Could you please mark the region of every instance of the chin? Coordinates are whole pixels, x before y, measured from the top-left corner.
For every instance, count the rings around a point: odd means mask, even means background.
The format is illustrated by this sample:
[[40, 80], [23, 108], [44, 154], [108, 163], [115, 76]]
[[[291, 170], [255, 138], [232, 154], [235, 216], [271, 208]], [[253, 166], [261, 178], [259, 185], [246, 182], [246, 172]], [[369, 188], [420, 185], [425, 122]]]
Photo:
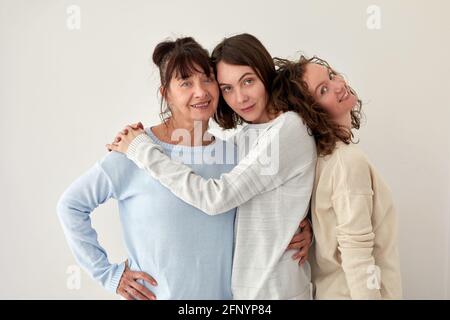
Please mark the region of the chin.
[[192, 119], [196, 121], [206, 121], [210, 119], [213, 115], [214, 114], [210, 112], [206, 113], [206, 112], [202, 114], [194, 114], [192, 115]]
[[261, 114], [253, 113], [255, 114], [251, 113], [253, 114], [246, 114], [242, 116], [241, 116], [246, 122], [253, 123], [256, 121], [257, 121], [261, 118]]

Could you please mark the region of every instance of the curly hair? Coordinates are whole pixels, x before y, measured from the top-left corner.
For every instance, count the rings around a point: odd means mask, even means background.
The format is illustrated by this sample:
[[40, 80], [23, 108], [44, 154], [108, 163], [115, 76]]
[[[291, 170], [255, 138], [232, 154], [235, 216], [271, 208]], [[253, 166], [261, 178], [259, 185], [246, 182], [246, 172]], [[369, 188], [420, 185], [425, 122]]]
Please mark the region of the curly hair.
[[[347, 144], [354, 143], [352, 130], [334, 122], [326, 111], [318, 104], [313, 96], [309, 93], [308, 86], [304, 79], [306, 71], [306, 66], [310, 63], [316, 63], [324, 66], [335, 74], [340, 74], [333, 70], [326, 61], [315, 56], [311, 58], [307, 58], [302, 55], [298, 61], [294, 62], [286, 59], [274, 58], [275, 64], [277, 68], [277, 75], [273, 82], [272, 89], [272, 101], [274, 106], [280, 111], [294, 111], [299, 114], [309, 129], [310, 134], [314, 137], [316, 144], [319, 156], [324, 156], [332, 153], [336, 146], [337, 141], [341, 141]], [[349, 89], [357, 98], [357, 103], [351, 112], [351, 124], [352, 128], [359, 129], [362, 115], [361, 111], [362, 103], [352, 88]]]

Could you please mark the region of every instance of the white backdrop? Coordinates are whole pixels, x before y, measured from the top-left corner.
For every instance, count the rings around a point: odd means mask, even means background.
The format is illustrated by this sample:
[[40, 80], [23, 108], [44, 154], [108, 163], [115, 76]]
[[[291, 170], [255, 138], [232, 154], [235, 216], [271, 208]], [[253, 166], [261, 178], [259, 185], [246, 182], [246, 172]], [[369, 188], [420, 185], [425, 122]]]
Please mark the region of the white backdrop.
[[[295, 1], [279, 0], [270, 2], [233, 0], [216, 2], [212, 1], [79, 0], [63, 1], [0, 0], [0, 133], [2, 140], [0, 163], [0, 190], [1, 204], [0, 242], [1, 272], [0, 298], [81, 299], [116, 299], [78, 269], [67, 245], [55, 211], [57, 200], [67, 186], [105, 154], [105, 146], [125, 124], [140, 120], [147, 125], [158, 123], [159, 103], [157, 96], [158, 73], [151, 63], [151, 53], [156, 44], [168, 37], [192, 36], [210, 50], [224, 37], [243, 32], [252, 33], [262, 41], [273, 55], [294, 58], [301, 52], [326, 58], [337, 70], [344, 72], [365, 103], [364, 108], [367, 119], [360, 131], [361, 145], [392, 189], [399, 214], [401, 260], [405, 299], [449, 299], [449, 274], [450, 218], [449, 182], [450, 178], [450, 97], [450, 47], [448, 39], [450, 2], [443, 0], [391, 0]], [[125, 258], [116, 202], [112, 201], [94, 211], [93, 222], [111, 261], [118, 262]]]

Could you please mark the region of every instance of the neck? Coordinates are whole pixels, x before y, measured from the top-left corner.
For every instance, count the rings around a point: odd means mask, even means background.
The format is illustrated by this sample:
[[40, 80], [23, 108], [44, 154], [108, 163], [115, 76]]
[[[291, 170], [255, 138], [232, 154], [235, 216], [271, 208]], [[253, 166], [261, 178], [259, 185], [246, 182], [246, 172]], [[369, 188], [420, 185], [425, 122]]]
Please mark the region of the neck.
[[178, 119], [172, 117], [167, 120], [166, 124], [162, 124], [163, 134], [165, 142], [182, 145], [189, 146], [202, 146], [210, 144], [213, 140], [213, 136], [207, 132], [208, 126], [208, 121], [197, 121]]
[[351, 131], [352, 127], [351, 114], [349, 113], [347, 114], [346, 114], [337, 119], [335, 119], [335, 123], [337, 123], [337, 124], [347, 128]]
[[282, 113], [281, 111], [277, 113], [273, 114], [268, 112], [270, 111], [267, 110], [273, 110], [272, 105], [267, 105], [266, 108], [263, 113], [262, 113], [260, 118], [252, 122], [254, 124], [258, 124], [270, 122], [272, 120], [276, 118]]

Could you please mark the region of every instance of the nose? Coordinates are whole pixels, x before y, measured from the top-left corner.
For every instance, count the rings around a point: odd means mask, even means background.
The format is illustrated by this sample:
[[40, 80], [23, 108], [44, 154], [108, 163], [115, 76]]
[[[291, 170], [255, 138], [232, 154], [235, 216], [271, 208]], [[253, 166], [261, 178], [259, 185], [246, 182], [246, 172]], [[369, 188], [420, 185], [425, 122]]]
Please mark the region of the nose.
[[238, 88], [237, 88], [235, 92], [236, 92], [236, 101], [240, 104], [245, 103], [248, 99], [248, 97], [245, 92]]
[[345, 82], [343, 81], [339, 81], [339, 80], [334, 82], [334, 91], [338, 94], [342, 93], [346, 86], [345, 87]]
[[194, 94], [195, 98], [197, 98], [201, 99], [205, 98], [209, 96], [209, 94], [202, 82], [200, 82], [196, 84], [194, 90]]

